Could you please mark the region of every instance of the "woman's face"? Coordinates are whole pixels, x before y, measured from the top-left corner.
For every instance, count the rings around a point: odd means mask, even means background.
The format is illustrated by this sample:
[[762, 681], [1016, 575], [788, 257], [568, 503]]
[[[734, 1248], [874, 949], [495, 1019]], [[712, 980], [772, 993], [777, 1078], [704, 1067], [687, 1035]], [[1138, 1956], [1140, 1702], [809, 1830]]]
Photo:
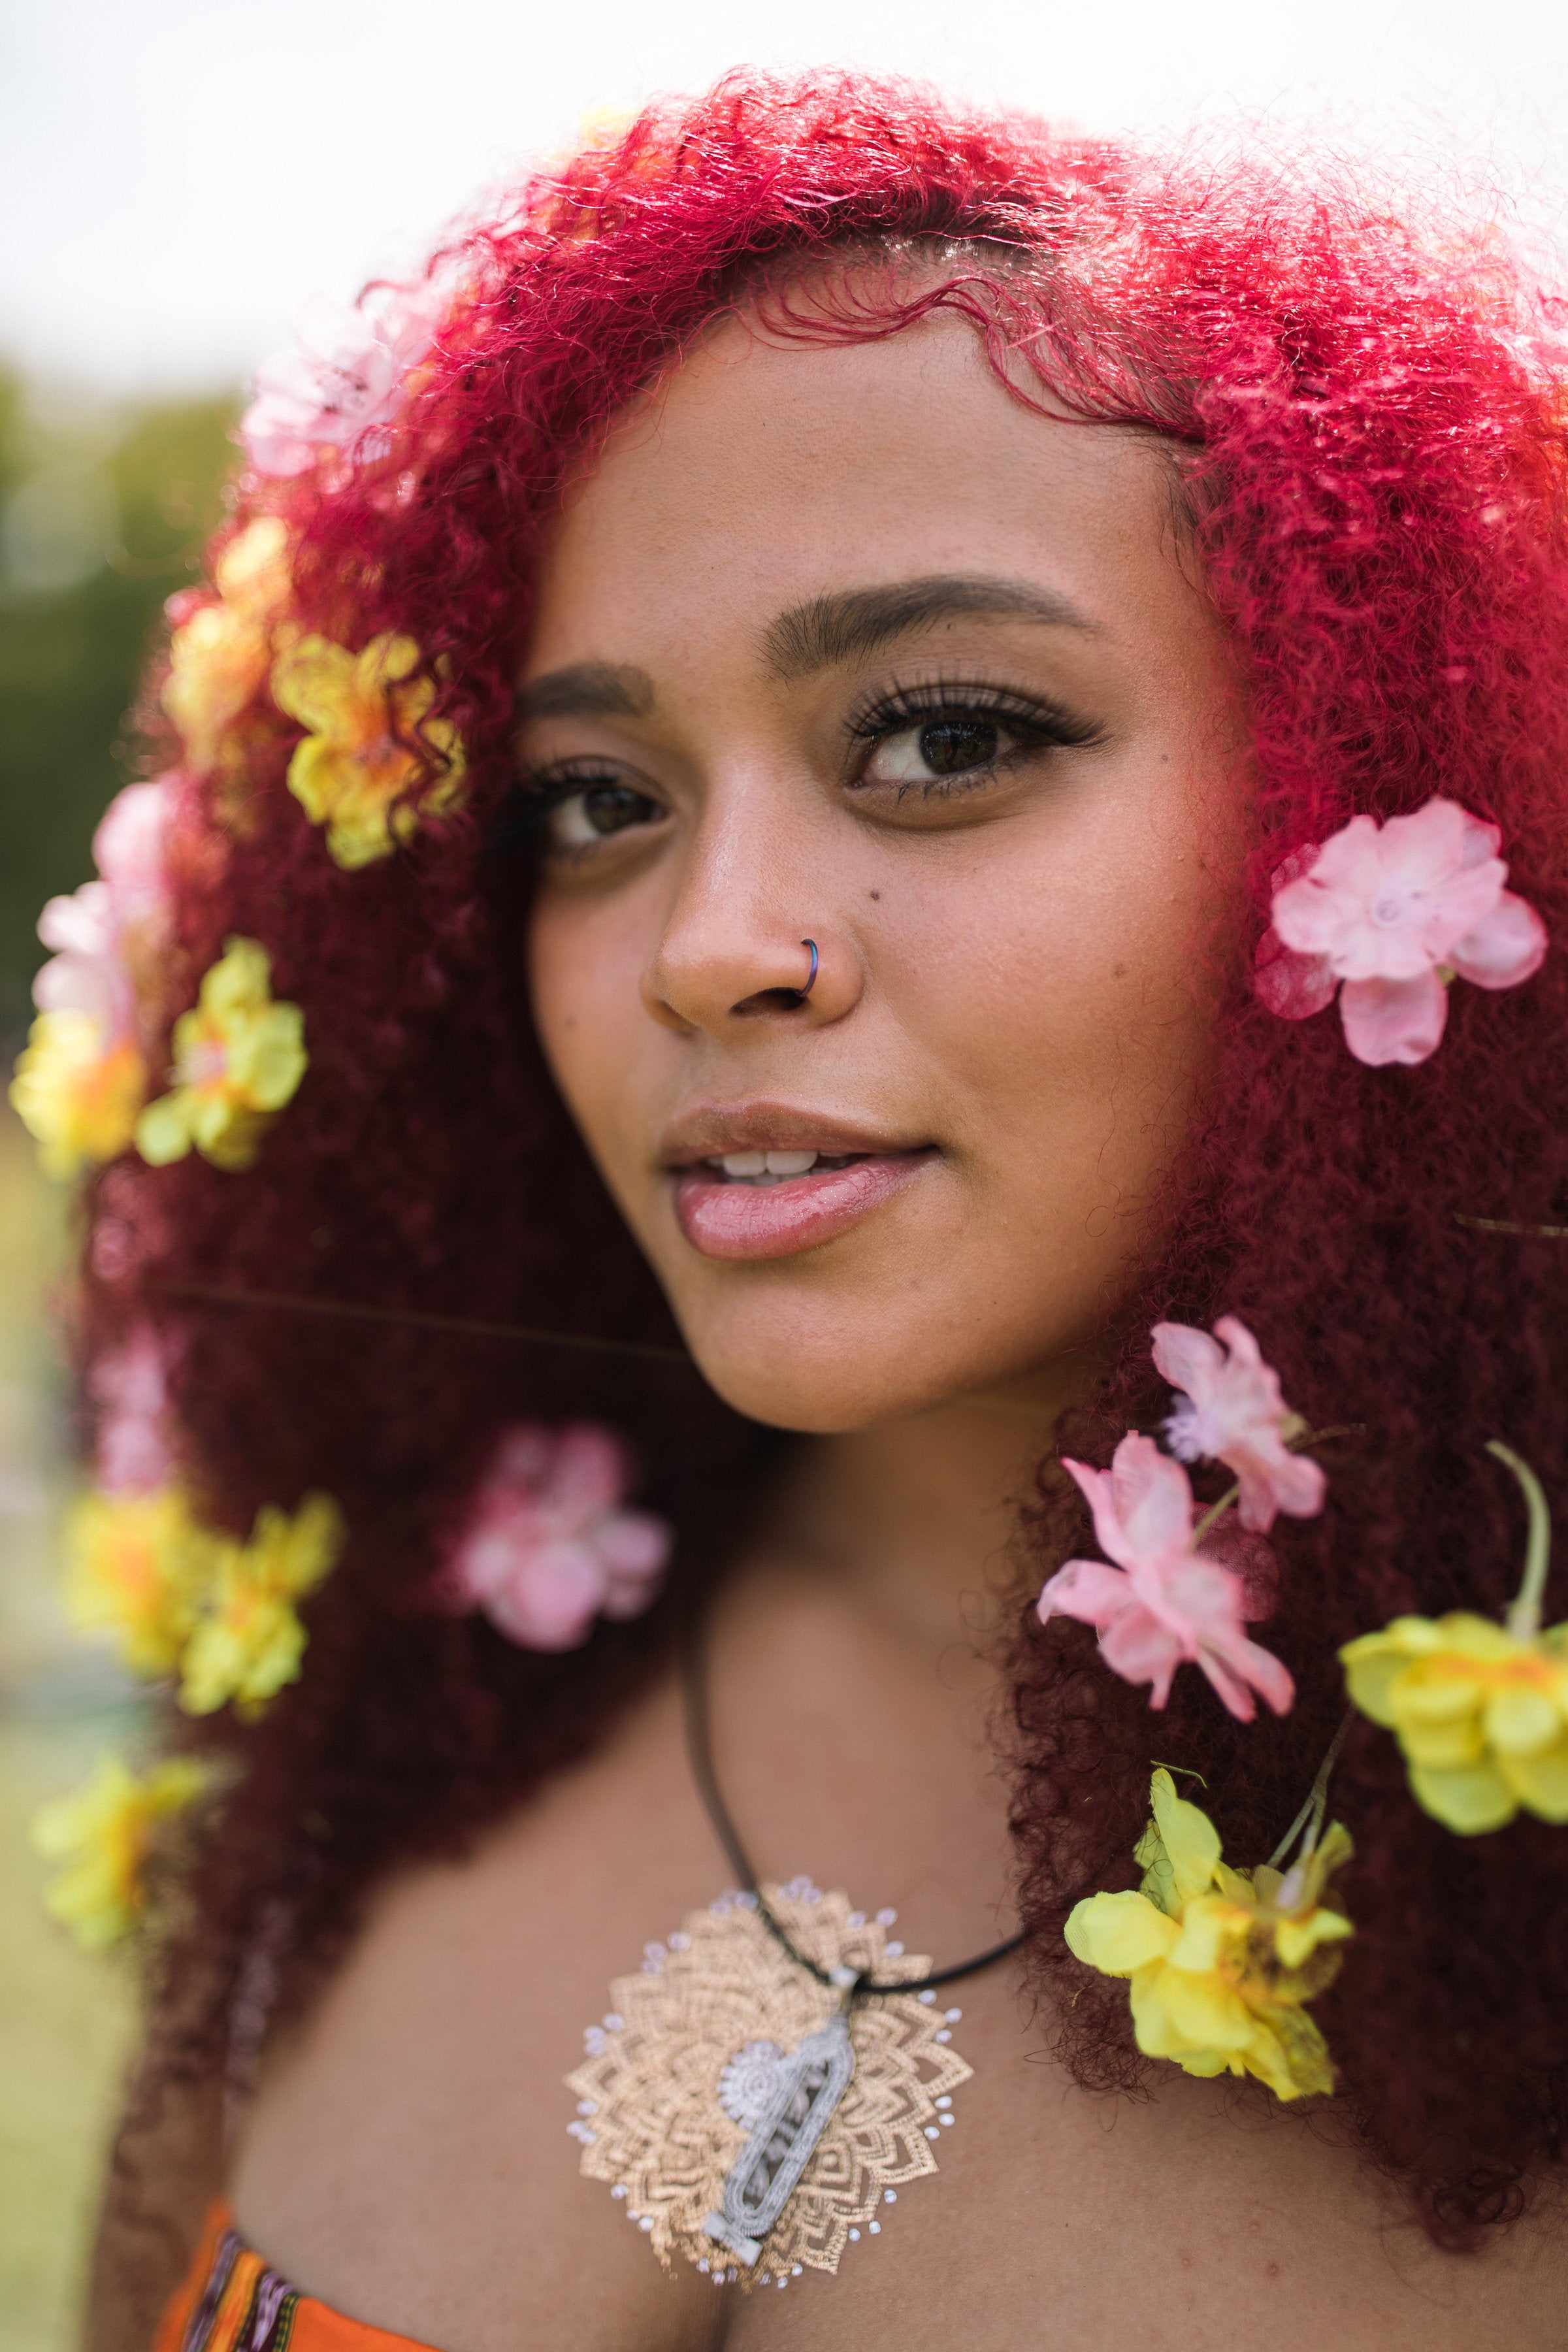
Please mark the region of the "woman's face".
[[886, 341], [839, 347], [779, 342], [732, 321], [622, 423], [553, 530], [523, 683], [522, 764], [555, 803], [531, 942], [536, 1019], [554, 1076], [709, 1380], [736, 1408], [764, 1422], [819, 1433], [862, 1426], [1032, 1376], [1093, 1345], [1136, 1263], [1154, 1188], [1182, 1138], [1206, 1051], [1203, 934], [1227, 884], [1237, 833], [1234, 728], [1218, 626], [1177, 560], [1165, 461], [1133, 435], [1030, 414], [996, 384], [971, 328], [941, 316]]

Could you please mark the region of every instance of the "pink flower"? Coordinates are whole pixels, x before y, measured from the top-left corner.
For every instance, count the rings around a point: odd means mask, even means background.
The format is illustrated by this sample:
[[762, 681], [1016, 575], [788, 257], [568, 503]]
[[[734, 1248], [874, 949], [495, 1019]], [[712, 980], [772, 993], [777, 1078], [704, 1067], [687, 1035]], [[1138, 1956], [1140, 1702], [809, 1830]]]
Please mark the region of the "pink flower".
[[450, 299], [449, 283], [436, 279], [384, 300], [378, 312], [361, 307], [346, 308], [321, 298], [303, 307], [297, 330], [303, 349], [277, 354], [256, 370], [253, 400], [241, 421], [240, 433], [252, 466], [262, 475], [287, 478], [309, 470], [326, 448], [369, 457], [385, 446], [385, 429], [402, 405], [407, 374], [427, 353]]
[[1240, 1485], [1239, 1517], [1244, 1528], [1266, 1534], [1279, 1511], [1294, 1517], [1313, 1517], [1322, 1508], [1326, 1482], [1319, 1465], [1289, 1450], [1285, 1439], [1305, 1426], [1283, 1402], [1278, 1375], [1262, 1359], [1256, 1339], [1240, 1320], [1227, 1316], [1215, 1323], [1214, 1339], [1190, 1326], [1157, 1324], [1152, 1333], [1154, 1367], [1179, 1392], [1175, 1411], [1163, 1425], [1172, 1450], [1182, 1461], [1218, 1460], [1233, 1469]]
[[100, 1410], [95, 1459], [96, 1482], [102, 1492], [110, 1496], [150, 1493], [169, 1483], [176, 1465], [167, 1433], [166, 1344], [150, 1326], [137, 1328], [123, 1347], [100, 1360], [92, 1371], [89, 1388]]
[[176, 778], [125, 787], [112, 801], [94, 835], [93, 849], [100, 877], [46, 903], [37, 929], [42, 943], [58, 950], [36, 975], [33, 994], [40, 1012], [69, 1010], [88, 1013], [99, 1021], [107, 1045], [132, 1033], [136, 1021], [131, 956], [135, 944], [154, 945], [168, 909], [169, 891], [163, 859], [163, 845]]
[[1131, 1683], [1151, 1683], [1151, 1706], [1163, 1708], [1177, 1665], [1196, 1662], [1232, 1715], [1247, 1722], [1255, 1717], [1254, 1689], [1280, 1715], [1293, 1704], [1294, 1684], [1283, 1664], [1246, 1637], [1247, 1597], [1241, 1576], [1191, 1549], [1194, 1504], [1185, 1471], [1145, 1436], [1131, 1432], [1119, 1444], [1109, 1473], [1067, 1459], [1065, 1465], [1089, 1503], [1101, 1548], [1119, 1564], [1071, 1559], [1043, 1587], [1037, 1608], [1042, 1622], [1059, 1612], [1099, 1628], [1100, 1653], [1110, 1668]]
[[1276, 873], [1271, 927], [1259, 946], [1254, 982], [1264, 1003], [1285, 1018], [1302, 1019], [1324, 1008], [1338, 989], [1345, 1037], [1353, 1055], [1367, 1065], [1417, 1064], [1429, 1056], [1442, 1038], [1447, 1010], [1446, 981], [1457, 975], [1492, 991], [1517, 985], [1539, 969], [1548, 945], [1544, 925], [1532, 908], [1504, 887], [1509, 868], [1498, 856], [1500, 832], [1446, 799], [1436, 796], [1414, 814], [1391, 818], [1381, 826], [1369, 815], [1357, 815], [1321, 847], [1298, 854]]
[[555, 1432], [530, 1423], [505, 1433], [447, 1561], [447, 1582], [460, 1605], [479, 1607], [507, 1638], [531, 1649], [559, 1652], [586, 1641], [596, 1614], [621, 1621], [640, 1614], [654, 1599], [673, 1539], [667, 1523], [650, 1514], [620, 1507], [632, 1467], [626, 1449], [611, 1431], [579, 1423]]

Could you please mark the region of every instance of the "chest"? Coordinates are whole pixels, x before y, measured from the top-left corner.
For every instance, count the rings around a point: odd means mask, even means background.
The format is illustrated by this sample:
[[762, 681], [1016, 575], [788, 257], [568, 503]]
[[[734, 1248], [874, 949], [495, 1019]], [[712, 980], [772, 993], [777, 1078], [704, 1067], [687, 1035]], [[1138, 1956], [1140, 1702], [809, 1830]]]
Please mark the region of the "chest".
[[[924, 2002], [868, 2003], [854, 2019], [855, 2074], [847, 2086], [809, 2068], [793, 2085], [795, 2116], [831, 2090], [833, 2110], [803, 2174], [834, 2256], [752, 2276], [720, 2238], [700, 2269], [701, 2228], [785, 2082], [780, 2072], [831, 2019], [835, 2003], [721, 1902], [728, 1872], [690, 1782], [674, 1715], [655, 1706], [626, 1738], [460, 1866], [416, 1874], [388, 1891], [307, 2024], [268, 2070], [231, 2183], [241, 2231], [276, 2268], [334, 2307], [447, 2352], [810, 2351], [847, 2342], [1012, 2352], [1022, 2344], [1106, 2352], [1127, 2342], [1212, 2352], [1214, 2313], [1255, 2314], [1262, 2342], [1283, 2295], [1310, 2340], [1357, 2347], [1531, 2346], [1526, 2304], [1479, 2301], [1458, 2266], [1446, 2265], [1447, 2316], [1391, 2264], [1354, 2165], [1310, 2134], [1235, 2111], [1222, 2088], [1173, 2077], [1153, 2103], [1107, 2103], [1076, 2090], [1054, 2067], [1011, 1962]], [[927, 1952], [945, 1962], [987, 1941], [998, 1862], [985, 1811], [925, 1790], [900, 1837], [859, 1838], [855, 1814], [814, 1811], [819, 1856], [785, 1834], [824, 1886], [868, 1907], [859, 1931], [841, 1902], [823, 1928], [889, 1969]], [[659, 2199], [684, 2204], [685, 2238], [661, 2225]], [[795, 1923], [809, 1939], [811, 1902], [797, 1895]]]

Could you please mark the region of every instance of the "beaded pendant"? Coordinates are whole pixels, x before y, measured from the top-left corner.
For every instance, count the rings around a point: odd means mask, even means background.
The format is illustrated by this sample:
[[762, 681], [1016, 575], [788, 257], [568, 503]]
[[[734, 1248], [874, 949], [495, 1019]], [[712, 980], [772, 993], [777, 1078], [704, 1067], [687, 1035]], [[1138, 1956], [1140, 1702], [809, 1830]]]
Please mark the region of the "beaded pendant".
[[[953, 2121], [952, 2094], [973, 2072], [951, 2045], [960, 2011], [942, 2007], [935, 1993], [862, 1997], [847, 2009], [791, 1959], [757, 1916], [755, 1896], [731, 1893], [689, 1916], [665, 1943], [647, 1946], [640, 1972], [612, 1983], [610, 2012], [585, 2033], [585, 2060], [565, 2078], [579, 2108], [569, 2130], [579, 2143], [581, 2173], [605, 2183], [668, 2271], [682, 2257], [718, 2283], [782, 2287], [808, 2269], [836, 2273], [847, 2244], [880, 2235], [901, 2188], [938, 2169], [937, 2147]], [[891, 1911], [868, 1919], [841, 1893], [824, 1894], [803, 1878], [762, 1895], [796, 1948], [847, 1985], [860, 1974], [919, 1982], [932, 1963], [888, 1939]]]

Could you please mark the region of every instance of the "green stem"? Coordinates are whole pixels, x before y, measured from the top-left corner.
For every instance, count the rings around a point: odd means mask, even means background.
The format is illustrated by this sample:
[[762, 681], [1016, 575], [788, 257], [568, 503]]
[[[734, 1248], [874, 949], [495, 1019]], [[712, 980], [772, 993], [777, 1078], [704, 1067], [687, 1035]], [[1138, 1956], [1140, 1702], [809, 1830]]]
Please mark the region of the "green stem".
[[1209, 1508], [1194, 1527], [1190, 1539], [1192, 1548], [1195, 1549], [1201, 1539], [1237, 1500], [1240, 1491], [1239, 1484], [1232, 1486], [1221, 1498]]
[[1512, 1471], [1525, 1496], [1529, 1517], [1529, 1528], [1525, 1568], [1519, 1593], [1508, 1611], [1505, 1622], [1507, 1631], [1516, 1639], [1527, 1642], [1534, 1640], [1540, 1630], [1544, 1588], [1550, 1560], [1551, 1526], [1549, 1507], [1541, 1484], [1527, 1464], [1501, 1442], [1489, 1440], [1486, 1450]]
[[1299, 1860], [1305, 1863], [1315, 1850], [1325, 1815], [1329, 1780], [1356, 1710], [1347, 1709], [1321, 1764], [1306, 1801], [1269, 1858], [1268, 1867], [1280, 1868], [1303, 1824], [1309, 1826]]

